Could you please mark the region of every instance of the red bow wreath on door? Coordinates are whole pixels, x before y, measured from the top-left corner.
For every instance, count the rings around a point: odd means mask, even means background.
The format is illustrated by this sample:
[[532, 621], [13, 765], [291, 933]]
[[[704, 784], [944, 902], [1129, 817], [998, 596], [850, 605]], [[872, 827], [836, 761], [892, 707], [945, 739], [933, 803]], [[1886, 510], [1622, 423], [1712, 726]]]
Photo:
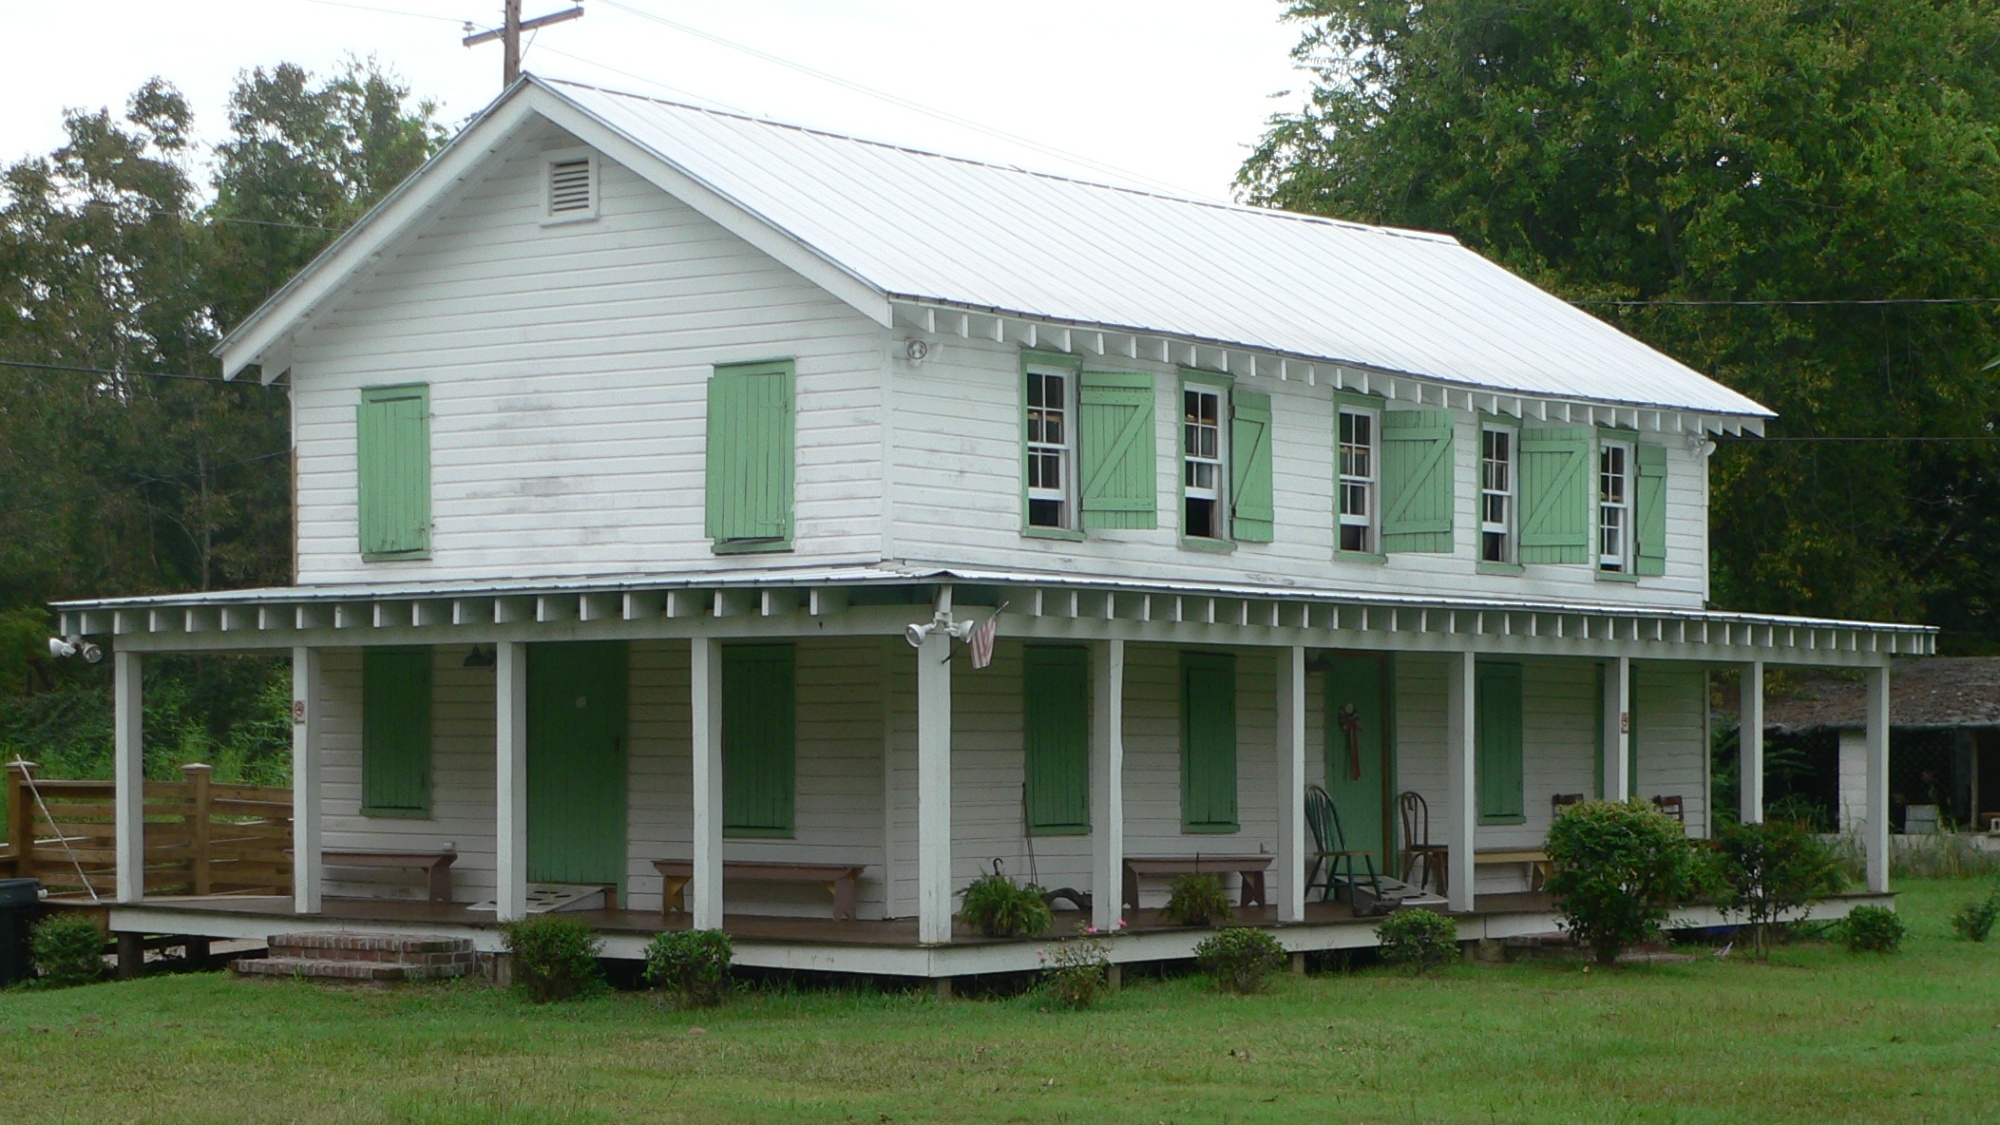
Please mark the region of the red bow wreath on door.
[[1345, 736], [1350, 780], [1359, 781], [1362, 776], [1362, 763], [1360, 743], [1361, 720], [1354, 704], [1349, 703], [1342, 706], [1338, 713], [1338, 723]]

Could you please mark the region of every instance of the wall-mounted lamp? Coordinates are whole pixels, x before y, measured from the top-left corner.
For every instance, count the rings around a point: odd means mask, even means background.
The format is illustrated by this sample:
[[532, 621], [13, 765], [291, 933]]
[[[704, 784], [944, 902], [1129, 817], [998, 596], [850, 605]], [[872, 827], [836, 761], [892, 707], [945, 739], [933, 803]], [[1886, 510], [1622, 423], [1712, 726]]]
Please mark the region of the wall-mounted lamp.
[[463, 661], [463, 667], [470, 668], [487, 668], [494, 667], [497, 662], [495, 646], [489, 645], [478, 645], [474, 644]]
[[67, 658], [79, 655], [89, 664], [100, 663], [103, 654], [98, 645], [85, 641], [81, 636], [49, 637], [48, 647], [52, 656], [58, 658]]

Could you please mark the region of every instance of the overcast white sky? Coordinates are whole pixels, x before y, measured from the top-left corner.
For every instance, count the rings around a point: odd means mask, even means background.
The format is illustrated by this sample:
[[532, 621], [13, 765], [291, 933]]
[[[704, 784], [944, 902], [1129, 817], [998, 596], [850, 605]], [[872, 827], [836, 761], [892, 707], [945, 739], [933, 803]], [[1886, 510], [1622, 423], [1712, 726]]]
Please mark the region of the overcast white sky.
[[[1237, 167], [1271, 111], [1299, 100], [1271, 95], [1306, 87], [1287, 57], [1298, 30], [1279, 21], [1279, 0], [1018, 0], [996, 5], [930, 0], [584, 0], [585, 18], [541, 31], [525, 57], [530, 71], [968, 155], [1224, 198]], [[322, 74], [348, 54], [373, 55], [443, 107], [441, 117], [455, 127], [499, 90], [499, 46], [461, 47], [463, 21], [489, 26], [499, 18], [496, 0], [0, 0], [10, 47], [0, 81], [0, 161], [46, 152], [62, 141], [61, 112], [68, 107], [119, 109], [133, 88], [156, 73], [176, 84], [191, 100], [203, 139], [219, 137], [232, 79], [246, 68], [292, 60]], [[870, 97], [637, 15], [643, 12], [900, 97], [909, 102], [1123, 170], [1123, 177]], [[566, 8], [569, 0], [524, 0], [527, 17]]]

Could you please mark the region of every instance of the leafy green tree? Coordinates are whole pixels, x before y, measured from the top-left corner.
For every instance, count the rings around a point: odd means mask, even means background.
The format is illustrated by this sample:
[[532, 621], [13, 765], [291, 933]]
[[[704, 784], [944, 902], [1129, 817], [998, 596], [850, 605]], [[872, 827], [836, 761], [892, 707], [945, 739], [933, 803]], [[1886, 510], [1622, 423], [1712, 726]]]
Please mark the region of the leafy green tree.
[[[1726, 0], [1437, 0], [1420, 4], [1346, 0], [1292, 0], [1285, 13], [1305, 29], [1294, 55], [1313, 82], [1303, 108], [1275, 116], [1238, 177], [1251, 202], [1444, 232], [1564, 297], [1581, 301], [1734, 302], [2000, 296], [2000, 67], [2000, 8], [1974, 0], [1734, 3]], [[1716, 599], [1741, 609], [1926, 620], [1945, 625], [1960, 650], [2000, 643], [2000, 595], [1986, 561], [2000, 548], [2000, 383], [1978, 369], [2000, 346], [1991, 308], [1968, 304], [1888, 305], [1651, 304], [1586, 306], [1637, 336], [1758, 399], [1782, 415], [1775, 436], [1974, 439], [1947, 441], [1726, 443], [1713, 461]]]

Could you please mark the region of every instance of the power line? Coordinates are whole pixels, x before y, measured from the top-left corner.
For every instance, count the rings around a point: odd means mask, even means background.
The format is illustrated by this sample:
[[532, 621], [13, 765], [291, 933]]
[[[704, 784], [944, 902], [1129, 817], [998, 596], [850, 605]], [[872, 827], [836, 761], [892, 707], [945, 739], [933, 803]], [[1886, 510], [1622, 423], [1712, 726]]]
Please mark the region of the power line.
[[1985, 435], [1907, 436], [1795, 436], [1727, 437], [1721, 439], [1722, 444], [1809, 443], [1924, 443], [2000, 442], [2000, 435], [1989, 434]]
[[1085, 157], [1015, 134], [797, 62], [613, 0], [598, 0], [602, 4], [681, 32], [888, 103], [1002, 140], [1021, 145], [1041, 153], [1145, 184], [1177, 196], [1188, 196], [1187, 190], [1119, 167]]
[[745, 116], [756, 116], [750, 111], [721, 100], [667, 84], [646, 76], [618, 68], [602, 62], [570, 53], [553, 47], [536, 47], [545, 53], [553, 54], [633, 80], [640, 82], [689, 100], [702, 103]]
[[[143, 479], [126, 485], [101, 488], [81, 493], [70, 493], [58, 498], [32, 504], [0, 507], [0, 516], [40, 510], [68, 503], [127, 492], [157, 484], [173, 482], [173, 477]], [[294, 451], [288, 448], [232, 461], [220, 462], [207, 467], [211, 471], [244, 466], [290, 455]], [[216, 490], [217, 494], [228, 495], [232, 490]]]
[[1945, 297], [1937, 298], [1779, 299], [1702, 300], [1698, 299], [1572, 299], [1567, 303], [1578, 305], [1637, 307], [1870, 307], [1875, 306], [2000, 304], [2000, 297]]
[[303, 0], [308, 3], [376, 13], [427, 19], [461, 25], [470, 21], [440, 15], [351, 3], [340, 0]]
[[73, 365], [0, 359], [0, 366], [44, 371], [87, 374], [119, 378], [140, 377], [170, 379], [208, 383], [275, 388], [277, 384], [266, 384], [259, 381], [231, 381], [212, 376], [202, 376], [189, 373], [110, 369]]

